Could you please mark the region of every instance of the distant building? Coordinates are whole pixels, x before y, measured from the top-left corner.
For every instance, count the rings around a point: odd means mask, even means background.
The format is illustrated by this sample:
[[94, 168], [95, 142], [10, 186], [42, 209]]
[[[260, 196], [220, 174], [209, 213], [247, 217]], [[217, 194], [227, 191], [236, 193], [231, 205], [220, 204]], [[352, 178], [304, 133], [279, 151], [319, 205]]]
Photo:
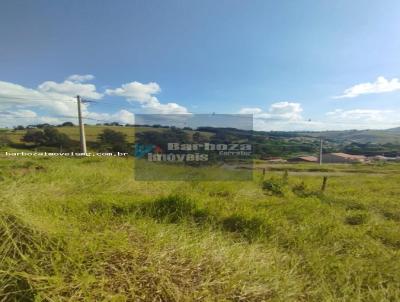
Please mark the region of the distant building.
[[379, 161], [386, 161], [388, 158], [384, 156], [380, 155], [375, 156], [369, 158], [372, 160]]
[[280, 158], [276, 158], [278, 159], [272, 159], [266, 160], [267, 162], [272, 163], [286, 163], [287, 161], [287, 160]]
[[372, 160], [377, 161], [400, 161], [400, 157], [388, 157], [380, 155], [375, 156], [369, 158]]
[[261, 159], [268, 162], [273, 163], [284, 163], [288, 161], [280, 157], [262, 157]]
[[319, 161], [317, 157], [313, 156], [298, 156], [300, 157], [296, 157], [288, 159], [288, 162], [310, 162], [315, 163]]
[[354, 155], [343, 153], [326, 153], [328, 154], [323, 154], [322, 159], [323, 159], [323, 163], [349, 163], [366, 162], [368, 158], [366, 156], [362, 155]]

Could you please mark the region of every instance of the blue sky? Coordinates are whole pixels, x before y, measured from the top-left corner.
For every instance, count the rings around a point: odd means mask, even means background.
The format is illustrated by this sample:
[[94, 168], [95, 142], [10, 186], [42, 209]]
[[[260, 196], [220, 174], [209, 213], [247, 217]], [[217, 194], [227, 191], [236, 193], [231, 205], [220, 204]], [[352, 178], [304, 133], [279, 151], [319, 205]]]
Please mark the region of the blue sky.
[[[2, 0], [0, 6], [0, 117], [4, 124], [11, 125], [41, 121], [58, 122], [61, 116], [73, 116], [75, 108], [71, 98], [77, 92], [100, 103], [86, 107], [85, 113], [90, 119], [131, 121], [134, 113], [240, 113], [255, 113], [256, 127], [267, 130], [337, 129], [386, 128], [400, 126], [399, 104], [400, 92], [400, 2], [396, 0], [372, 1], [347, 0], [283, 1], [160, 1], [100, 1]], [[84, 77], [70, 75], [93, 75]]]

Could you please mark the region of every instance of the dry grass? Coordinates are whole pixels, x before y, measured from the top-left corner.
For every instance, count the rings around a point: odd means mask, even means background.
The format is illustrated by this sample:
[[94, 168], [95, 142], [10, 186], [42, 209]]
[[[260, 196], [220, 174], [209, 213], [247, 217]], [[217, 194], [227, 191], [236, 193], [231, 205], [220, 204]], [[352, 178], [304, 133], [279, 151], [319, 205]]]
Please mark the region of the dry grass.
[[[254, 182], [136, 182], [133, 178], [133, 162], [129, 159], [22, 159], [0, 159], [0, 301], [396, 301], [400, 299], [400, 243], [399, 206], [397, 200], [400, 190], [398, 185], [400, 166], [374, 167], [379, 176], [363, 173], [329, 178], [326, 194], [320, 194], [321, 176], [283, 176], [282, 172], [273, 172], [274, 177], [267, 176], [263, 183], [258, 175]], [[342, 169], [367, 169], [347, 166]], [[341, 170], [340, 166], [326, 168]], [[277, 183], [279, 194], [275, 194]]]

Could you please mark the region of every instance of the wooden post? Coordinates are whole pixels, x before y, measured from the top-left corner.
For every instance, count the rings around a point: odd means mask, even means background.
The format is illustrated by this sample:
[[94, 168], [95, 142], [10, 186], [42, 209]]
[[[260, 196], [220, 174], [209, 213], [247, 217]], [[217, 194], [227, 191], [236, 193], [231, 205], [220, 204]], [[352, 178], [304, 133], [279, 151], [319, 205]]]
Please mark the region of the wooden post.
[[322, 165], [323, 161], [323, 140], [321, 137], [320, 141], [320, 145], [319, 160], [319, 164]]
[[329, 176], [324, 176], [323, 179], [322, 187], [321, 188], [321, 192], [324, 192], [326, 188], [328, 177]]

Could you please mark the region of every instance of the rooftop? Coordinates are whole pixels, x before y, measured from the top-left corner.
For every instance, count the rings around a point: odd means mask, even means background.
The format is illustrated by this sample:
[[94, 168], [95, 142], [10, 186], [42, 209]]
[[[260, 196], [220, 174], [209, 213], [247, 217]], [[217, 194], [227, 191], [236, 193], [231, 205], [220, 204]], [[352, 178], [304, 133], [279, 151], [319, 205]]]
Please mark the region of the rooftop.
[[330, 153], [330, 154], [340, 157], [348, 159], [352, 159], [357, 160], [362, 159], [366, 159], [366, 156], [362, 155], [354, 155], [343, 153]]

